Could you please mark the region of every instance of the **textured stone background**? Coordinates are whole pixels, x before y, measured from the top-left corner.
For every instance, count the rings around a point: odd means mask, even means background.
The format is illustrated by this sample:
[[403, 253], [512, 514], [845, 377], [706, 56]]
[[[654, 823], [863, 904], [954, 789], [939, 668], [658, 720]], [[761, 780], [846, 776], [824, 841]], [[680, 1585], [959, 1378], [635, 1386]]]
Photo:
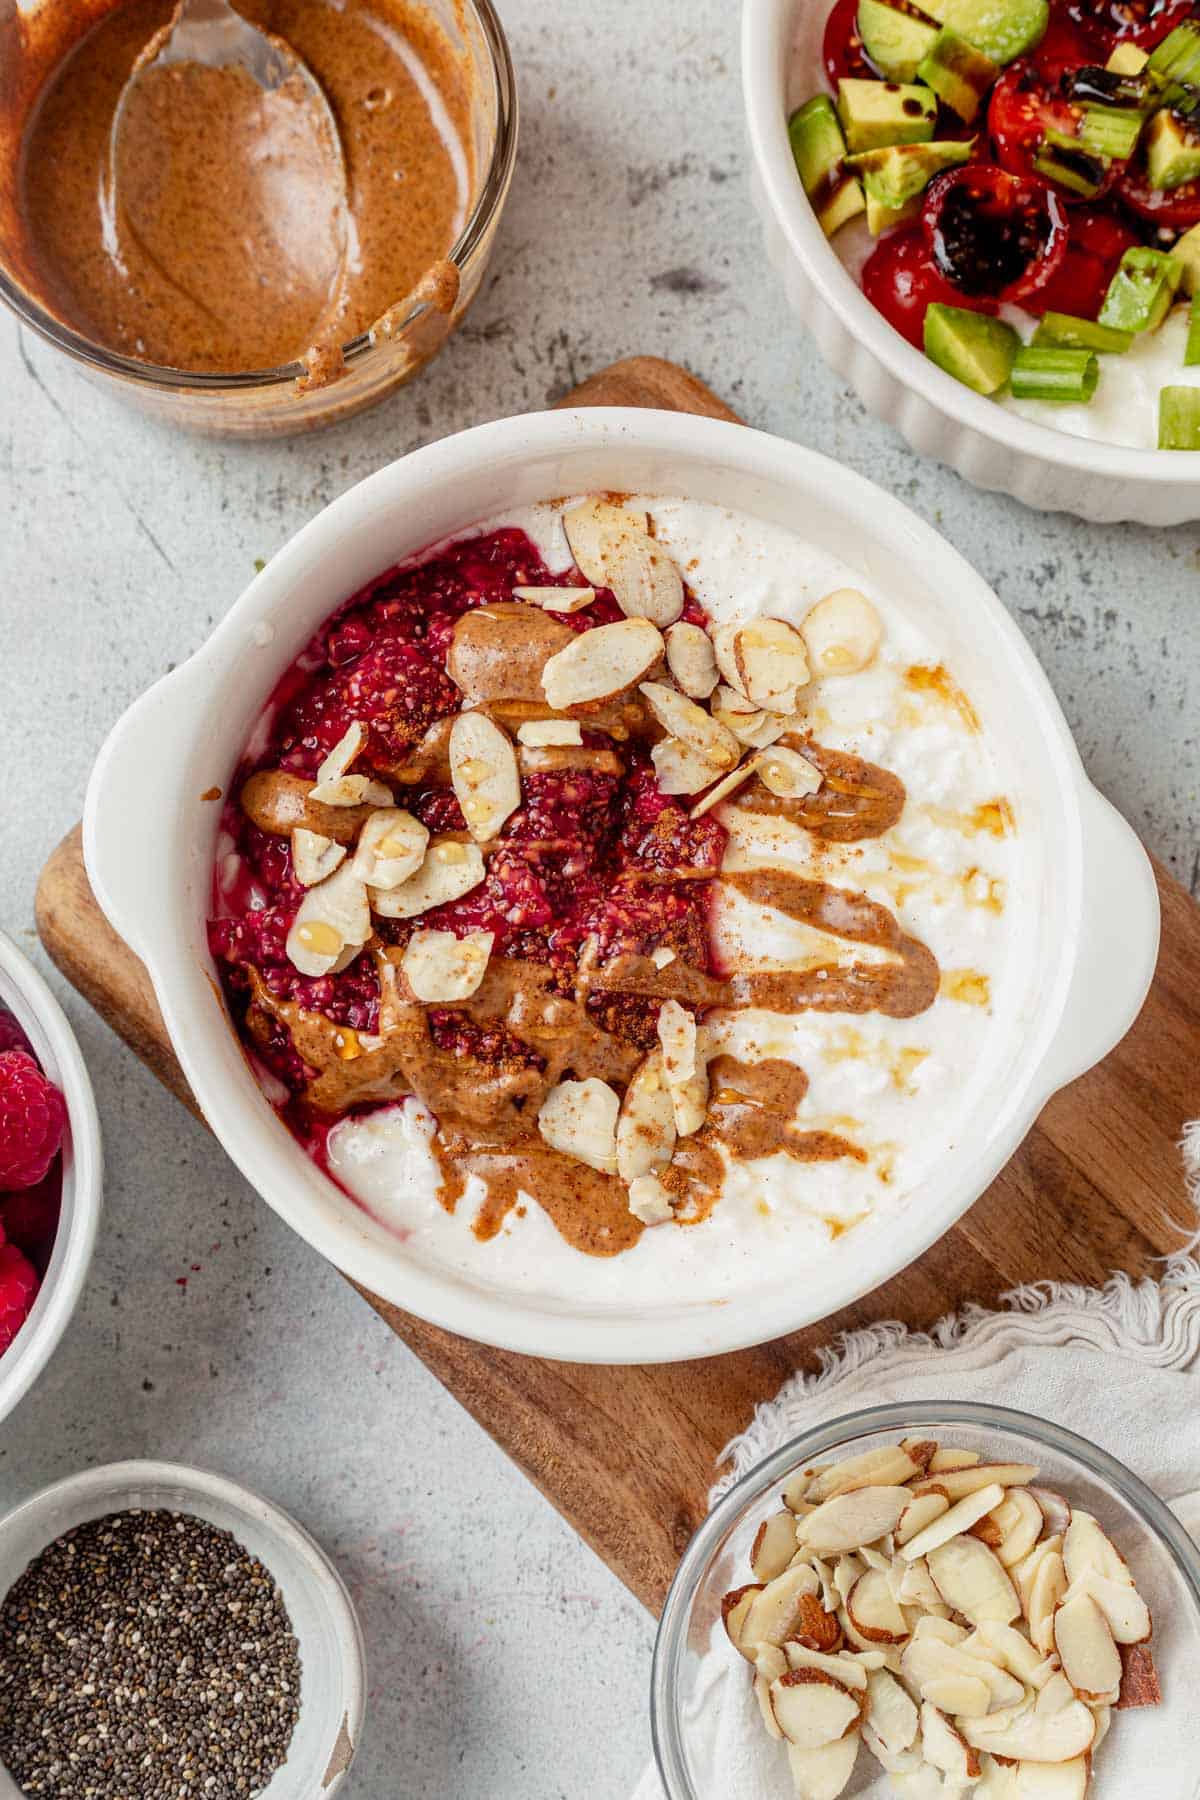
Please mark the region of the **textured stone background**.
[[[0, 319], [0, 455], [5, 501], [0, 560], [5, 797], [0, 810], [0, 921], [34, 952], [32, 893], [43, 858], [79, 814], [88, 770], [106, 730], [136, 693], [198, 646], [254, 570], [314, 512], [382, 462], [473, 422], [544, 405], [595, 368], [633, 350], [675, 355], [706, 377], [752, 422], [820, 449], [890, 488], [941, 529], [999, 591], [1044, 659], [1092, 774], [1193, 891], [1200, 885], [1196, 843], [1200, 678], [1200, 530], [1098, 529], [971, 490], [867, 417], [797, 331], [762, 255], [746, 195], [733, 4], [698, 0], [688, 10], [597, 0], [585, 8], [503, 0], [525, 104], [520, 165], [489, 282], [460, 338], [422, 381], [365, 418], [310, 440], [252, 449], [184, 440], [123, 411], [40, 342]], [[0, 1431], [0, 1508], [86, 1463], [147, 1453], [220, 1467], [279, 1498], [334, 1551], [361, 1604], [371, 1657], [371, 1722], [351, 1792], [360, 1800], [576, 1800], [585, 1793], [620, 1800], [648, 1752], [644, 1700], [652, 1627], [636, 1604], [341, 1281], [259, 1203], [219, 1151], [138, 1066], [55, 975], [97, 1084], [108, 1152], [107, 1213], [86, 1299], [46, 1377]]]

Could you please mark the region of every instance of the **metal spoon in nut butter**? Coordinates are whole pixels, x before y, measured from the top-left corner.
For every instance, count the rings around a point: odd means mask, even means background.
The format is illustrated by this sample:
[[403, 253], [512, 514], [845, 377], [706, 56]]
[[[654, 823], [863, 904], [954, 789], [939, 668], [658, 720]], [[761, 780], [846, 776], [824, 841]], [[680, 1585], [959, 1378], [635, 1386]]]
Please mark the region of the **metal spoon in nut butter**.
[[275, 364], [281, 337], [292, 340], [297, 357], [332, 332], [353, 234], [341, 137], [327, 98], [312, 73], [283, 41], [250, 25], [224, 0], [180, 0], [170, 22], [143, 49], [121, 93], [113, 119], [103, 204], [105, 247], [119, 267], [149, 258], [179, 301], [210, 322], [217, 321], [245, 345], [247, 370]]

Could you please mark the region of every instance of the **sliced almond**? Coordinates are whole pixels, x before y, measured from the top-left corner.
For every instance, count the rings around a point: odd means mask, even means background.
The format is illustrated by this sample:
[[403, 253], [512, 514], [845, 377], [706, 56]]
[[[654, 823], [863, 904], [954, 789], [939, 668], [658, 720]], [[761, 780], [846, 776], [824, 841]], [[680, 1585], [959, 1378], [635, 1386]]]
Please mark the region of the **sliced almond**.
[[1051, 1554], [1061, 1555], [1063, 1539], [1055, 1535], [1041, 1541], [1030, 1554], [1009, 1571], [1016, 1587], [1027, 1617], [1029, 1599], [1037, 1572], [1043, 1560]]
[[787, 1749], [789, 1768], [797, 1800], [838, 1800], [851, 1779], [858, 1754], [858, 1733], [851, 1731], [838, 1740], [816, 1748], [805, 1748], [789, 1743]]
[[800, 628], [815, 674], [819, 676], [849, 675], [865, 668], [875, 659], [882, 637], [882, 626], [876, 607], [860, 592], [850, 587], [832, 591], [813, 606], [802, 621]]
[[937, 1482], [953, 1503], [985, 1486], [996, 1485], [1006, 1489], [1015, 1486], [1029, 1484], [1039, 1472], [1032, 1464], [977, 1464], [937, 1472]]
[[630, 1213], [643, 1224], [650, 1227], [668, 1223], [675, 1217], [671, 1195], [656, 1174], [646, 1173], [633, 1178], [628, 1185], [628, 1204]]
[[731, 771], [705, 793], [700, 801], [691, 808], [688, 818], [695, 820], [703, 816], [724, 800], [733, 792], [742, 787], [755, 771], [757, 757], [751, 756]]
[[1039, 1485], [1031, 1485], [1029, 1492], [1038, 1504], [1043, 1516], [1045, 1530], [1049, 1533], [1065, 1534], [1069, 1526], [1071, 1517], [1071, 1506], [1064, 1496], [1056, 1491]]
[[449, 739], [449, 762], [452, 784], [471, 835], [481, 843], [495, 838], [508, 817], [521, 805], [521, 788], [516, 753], [511, 739], [487, 714], [477, 710], [460, 713], [454, 720]]
[[819, 1654], [832, 1654], [841, 1648], [843, 1632], [836, 1610], [828, 1610], [817, 1595], [804, 1595], [801, 1600], [798, 1616], [792, 1635], [797, 1645]]
[[1063, 1542], [1063, 1559], [1068, 1581], [1072, 1586], [1091, 1570], [1120, 1585], [1133, 1586], [1133, 1578], [1124, 1559], [1092, 1515], [1074, 1508]]
[[307, 891], [288, 934], [286, 947], [288, 958], [303, 975], [318, 978], [346, 967], [370, 936], [372, 928], [366, 888], [348, 865], [343, 865], [325, 880]]
[[661, 633], [647, 619], [629, 618], [579, 633], [572, 642], [547, 660], [542, 671], [542, 688], [548, 704], [556, 710], [612, 699], [630, 690], [648, 675], [665, 654]]
[[700, 793], [718, 779], [721, 773], [720, 769], [675, 738], [668, 737], [661, 740], [651, 748], [651, 758], [655, 769], [658, 787], [663, 794], [671, 796]]
[[738, 740], [706, 710], [678, 690], [663, 683], [652, 681], [641, 683], [639, 689], [656, 720], [667, 732], [695, 754], [705, 759], [721, 772], [727, 772], [737, 763], [740, 753]]
[[292, 831], [290, 840], [293, 873], [302, 886], [311, 887], [323, 881], [337, 869], [346, 858], [346, 847], [319, 833], [300, 827]]
[[1062, 1557], [1055, 1552], [1042, 1559], [1032, 1583], [1027, 1601], [1024, 1608], [1032, 1642], [1046, 1656], [1054, 1649], [1054, 1614], [1066, 1593], [1068, 1585]]
[[713, 645], [706, 631], [694, 624], [681, 621], [671, 625], [665, 634], [667, 663], [673, 678], [683, 693], [694, 699], [707, 699], [718, 686], [719, 677]]
[[657, 1021], [664, 1077], [673, 1106], [676, 1130], [679, 1136], [688, 1136], [699, 1130], [706, 1117], [709, 1087], [707, 1073], [699, 1046], [699, 1035], [694, 1016], [676, 1001], [668, 1000], [660, 1009]]
[[927, 1614], [933, 1617], [944, 1616], [947, 1610], [923, 1560], [918, 1560], [904, 1566], [898, 1597], [903, 1605], [920, 1608]]
[[589, 581], [609, 588], [627, 618], [648, 619], [658, 626], [667, 626], [679, 618], [684, 606], [683, 583], [678, 568], [662, 546], [647, 531], [645, 514], [640, 520], [627, 510], [602, 500], [587, 500], [564, 513], [562, 523], [576, 564]]
[[424, 860], [430, 834], [422, 822], [404, 809], [386, 808], [372, 813], [361, 830], [351, 866], [358, 878], [369, 886], [386, 891], [397, 888], [419, 870]]
[[777, 1741], [784, 1741], [783, 1734], [776, 1721], [770, 1694], [771, 1683], [786, 1671], [786, 1663], [782, 1671], [773, 1666], [763, 1667], [768, 1660], [772, 1663], [777, 1658], [782, 1661], [782, 1653], [771, 1647], [764, 1647], [756, 1659], [753, 1690], [763, 1724], [769, 1736]]
[[388, 890], [372, 890], [370, 897], [373, 910], [382, 917], [395, 918], [415, 917], [434, 907], [449, 903], [461, 897], [484, 880], [487, 868], [478, 844], [461, 842], [450, 837], [431, 842], [419, 870], [399, 886]]
[[914, 1497], [903, 1513], [896, 1529], [896, 1542], [902, 1548], [908, 1544], [933, 1521], [948, 1512], [950, 1504], [946, 1496], [940, 1492], [928, 1491]]
[[583, 1081], [563, 1081], [550, 1090], [542, 1104], [538, 1116], [538, 1129], [543, 1139], [555, 1149], [602, 1172], [615, 1173], [617, 1169], [616, 1140], [619, 1100], [614, 1090], [603, 1081], [591, 1076]]
[[969, 1654], [991, 1655], [1021, 1683], [1041, 1690], [1052, 1671], [1030, 1640], [1016, 1627], [996, 1621], [984, 1621], [961, 1646]]
[[974, 1625], [993, 1619], [1007, 1624], [1021, 1614], [1020, 1602], [1009, 1576], [992, 1551], [975, 1538], [957, 1537], [931, 1551], [925, 1559], [932, 1578], [944, 1602]]
[[1027, 1488], [1016, 1487], [1005, 1490], [1007, 1499], [991, 1515], [1001, 1531], [1001, 1540], [997, 1550], [998, 1558], [1006, 1568], [1013, 1568], [1029, 1554], [1041, 1537], [1046, 1522], [1039, 1503]]
[[857, 1693], [865, 1694], [867, 1687], [867, 1673], [857, 1658], [850, 1655], [835, 1655], [813, 1651], [790, 1638], [782, 1645], [789, 1667], [795, 1670], [809, 1670], [826, 1674]]
[[573, 720], [537, 720], [525, 722], [518, 727], [517, 737], [520, 744], [532, 748], [541, 748], [557, 746], [580, 746], [582, 742], [582, 729], [579, 723]]
[[777, 1724], [789, 1742], [802, 1749], [816, 1749], [840, 1739], [859, 1720], [860, 1704], [848, 1690], [829, 1675], [810, 1669], [791, 1670], [771, 1685], [771, 1699]]
[[761, 782], [773, 794], [786, 798], [800, 798], [816, 792], [822, 785], [824, 778], [822, 772], [810, 761], [801, 754], [782, 745], [777, 744], [758, 758], [756, 771]]
[[[674, 1102], [666, 1080], [661, 1051], [646, 1056], [631, 1079], [622, 1102], [616, 1134], [617, 1171], [622, 1180], [631, 1183], [639, 1177], [657, 1173], [670, 1162], [677, 1138]], [[793, 1528], [789, 1558], [796, 1548]]]
[[1031, 1706], [1016, 1716], [998, 1715], [989, 1718], [962, 1721], [962, 1734], [972, 1746], [996, 1756], [1043, 1763], [1064, 1763], [1085, 1755], [1093, 1742], [1097, 1728], [1092, 1713], [1082, 1701], [1076, 1700], [1056, 1713], [1042, 1714]]
[[592, 603], [596, 597], [594, 587], [534, 586], [517, 586], [512, 589], [512, 595], [515, 600], [538, 606], [549, 612], [571, 614], [581, 610]]
[[1123, 1710], [1159, 1705], [1163, 1699], [1153, 1654], [1147, 1643], [1123, 1648], [1121, 1653], [1123, 1669], [1117, 1708]]
[[[809, 671], [804, 640], [794, 627], [782, 620], [761, 616], [735, 627], [727, 641], [736, 678], [729, 683], [766, 712], [791, 715], [796, 708], [798, 690], [809, 682]], [[730, 679], [726, 666], [722, 664], [722, 640], [720, 632], [713, 641], [719, 668]]]
[[892, 1595], [887, 1576], [877, 1569], [868, 1568], [847, 1596], [846, 1605], [847, 1611], [858, 1633], [870, 1642], [902, 1643], [909, 1636], [909, 1627], [903, 1611]]
[[1079, 1590], [1089, 1594], [1104, 1615], [1117, 1645], [1135, 1645], [1148, 1640], [1152, 1634], [1152, 1621], [1149, 1609], [1135, 1588], [1112, 1580], [1089, 1568], [1077, 1583], [1070, 1588], [1068, 1598]]
[[953, 1471], [972, 1467], [979, 1464], [980, 1456], [978, 1452], [946, 1446], [938, 1446], [928, 1464], [928, 1473], [933, 1474], [943, 1471]]
[[710, 714], [745, 747], [761, 749], [773, 744], [799, 722], [787, 716], [778, 715], [762, 710], [727, 685], [722, 685], [715, 691], [710, 703]]
[[1015, 1770], [1013, 1800], [1084, 1800], [1089, 1788], [1090, 1774], [1088, 1757], [1078, 1757], [1069, 1762], [1054, 1764], [1027, 1762], [1018, 1763]]
[[886, 1670], [879, 1670], [868, 1675], [866, 1721], [884, 1747], [896, 1755], [911, 1748], [917, 1737], [919, 1718], [917, 1706], [896, 1677]]
[[[738, 1588], [724, 1595], [721, 1602], [722, 1620], [731, 1643], [740, 1653], [747, 1655], [742, 1642], [742, 1630], [751, 1605], [758, 1594], [763, 1591], [762, 1584], [751, 1583]], [[753, 1653], [748, 1653], [748, 1660], [754, 1661]]]
[[821, 1555], [854, 1550], [865, 1544], [873, 1543], [893, 1530], [911, 1497], [906, 1488], [893, 1485], [881, 1485], [862, 1488], [835, 1497], [819, 1506], [798, 1525], [798, 1539], [802, 1545]]
[[1055, 1671], [1038, 1691], [1035, 1707], [1037, 1711], [1043, 1714], [1058, 1712], [1070, 1704], [1077, 1697], [1071, 1684], [1061, 1671]]
[[342, 776], [319, 782], [309, 790], [308, 800], [330, 807], [353, 807], [365, 805], [384, 808], [392, 804], [393, 797], [390, 789], [380, 782], [361, 774]]
[[[926, 1768], [916, 1747], [901, 1751], [892, 1750], [874, 1731], [869, 1724], [864, 1723], [861, 1729], [862, 1742], [888, 1774], [910, 1781], [926, 1776], [936, 1785], [932, 1800], [942, 1800], [941, 1782], [934, 1772]], [[893, 1782], [893, 1792], [897, 1794], [913, 1793], [912, 1788], [903, 1788]]]
[[739, 1648], [752, 1656], [762, 1643], [781, 1645], [791, 1634], [799, 1618], [804, 1596], [818, 1594], [819, 1582], [812, 1569], [802, 1565], [793, 1565], [755, 1594], [742, 1625]]
[[838, 1462], [814, 1477], [809, 1484], [805, 1498], [816, 1505], [838, 1495], [866, 1486], [900, 1486], [921, 1473], [921, 1464], [900, 1446], [889, 1445], [865, 1452]]
[[469, 998], [479, 987], [486, 971], [494, 940], [494, 933], [478, 930], [458, 938], [454, 932], [439, 930], [417, 930], [409, 940], [401, 957], [401, 968], [409, 988], [416, 999], [427, 1004], [444, 1004]]
[[968, 1495], [937, 1517], [916, 1536], [902, 1547], [900, 1553], [907, 1561], [928, 1557], [929, 1553], [970, 1529], [1003, 1499], [1004, 1490], [994, 1483]]
[[1064, 1674], [1083, 1699], [1098, 1698], [1119, 1687], [1122, 1673], [1121, 1658], [1105, 1617], [1090, 1594], [1080, 1591], [1059, 1604], [1054, 1616], [1054, 1647], [1061, 1661]]
[[986, 1682], [979, 1676], [956, 1670], [942, 1676], [932, 1677], [924, 1683], [921, 1690], [924, 1701], [960, 1718], [985, 1717], [990, 1710], [990, 1694]]
[[334, 782], [347, 774], [366, 741], [365, 727], [357, 720], [352, 722], [337, 744], [328, 752], [318, 768], [316, 779], [318, 785]]
[[756, 1580], [766, 1583], [783, 1573], [796, 1553], [796, 1524], [794, 1516], [786, 1508], [764, 1520], [758, 1529], [750, 1553], [751, 1568]]
[[946, 1776], [957, 1781], [972, 1782], [979, 1778], [981, 1769], [977, 1752], [954, 1727], [938, 1707], [927, 1701], [922, 1704], [920, 1715], [923, 1754], [927, 1762]]

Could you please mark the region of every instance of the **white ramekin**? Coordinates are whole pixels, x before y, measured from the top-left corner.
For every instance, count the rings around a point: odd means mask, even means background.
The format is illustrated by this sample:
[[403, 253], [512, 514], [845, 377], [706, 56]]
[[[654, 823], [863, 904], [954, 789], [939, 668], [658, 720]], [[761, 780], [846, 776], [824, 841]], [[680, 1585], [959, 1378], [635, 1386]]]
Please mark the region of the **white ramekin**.
[[742, 23], [742, 94], [752, 160], [751, 191], [764, 227], [768, 256], [783, 280], [787, 301], [814, 340], [827, 364], [849, 383], [868, 410], [898, 429], [913, 448], [948, 465], [976, 486], [1008, 493], [1035, 509], [1068, 511], [1091, 521], [1174, 525], [1200, 517], [1200, 463], [1189, 453], [1136, 449], [1093, 442], [1027, 420], [966, 388], [931, 362], [888, 324], [843, 265], [818, 224], [797, 177], [786, 129], [789, 108], [825, 86], [820, 45], [833, 0], [744, 0]]
[[[192, 1515], [231, 1533], [246, 1551], [260, 1560], [278, 1583], [299, 1645], [301, 1664], [300, 1712], [287, 1759], [262, 1792], [259, 1800], [329, 1800], [342, 1786], [361, 1740], [366, 1688], [365, 1653], [357, 1615], [340, 1575], [322, 1548], [292, 1517], [270, 1502], [222, 1476], [199, 1469], [157, 1461], [129, 1461], [86, 1470], [43, 1489], [0, 1520], [0, 1600], [38, 1554], [67, 1530], [111, 1513], [134, 1509], [163, 1509]], [[0, 1765], [0, 1800], [21, 1800], [21, 1790]]]
[[[1034, 656], [997, 598], [947, 543], [891, 496], [823, 457], [741, 426], [654, 410], [592, 409], [515, 417], [435, 443], [378, 472], [328, 507], [269, 562], [198, 653], [158, 683], [125, 714], [101, 751], [87, 795], [83, 842], [90, 880], [107, 917], [148, 965], [175, 1050], [209, 1123], [250, 1182], [304, 1237], [360, 1283], [397, 1305], [463, 1335], [521, 1351], [573, 1360], [641, 1362], [693, 1357], [771, 1338], [835, 1311], [892, 1275], [940, 1236], [977, 1197], [1014, 1150], [1050, 1094], [1098, 1060], [1127, 1030], [1143, 1000], [1157, 956], [1158, 906], [1152, 871], [1135, 835], [1087, 781], [1061, 712]], [[272, 1110], [249, 1070], [221, 997], [204, 936], [220, 804], [206, 796], [226, 787], [266, 696], [323, 618], [388, 565], [503, 509], [580, 490], [642, 489], [718, 502], [789, 526], [913, 608], [960, 675], [1012, 770], [1038, 897], [1025, 1005], [1006, 1036], [970, 1142], [961, 1142], [896, 1225], [868, 1222], [842, 1238], [800, 1283], [765, 1270], [762, 1290], [713, 1305], [665, 1294], [661, 1307], [601, 1309], [521, 1296], [432, 1263], [347, 1199], [314, 1165]]]
[[63, 1091], [69, 1119], [62, 1152], [62, 1187], [59, 1226], [49, 1264], [30, 1315], [7, 1350], [0, 1352], [0, 1421], [16, 1406], [41, 1373], [58, 1343], [78, 1301], [93, 1253], [100, 1215], [103, 1177], [100, 1129], [90, 1080], [72, 1029], [46, 982], [9, 937], [0, 931], [0, 1002], [12, 1012], [27, 1036], [45, 1073]]

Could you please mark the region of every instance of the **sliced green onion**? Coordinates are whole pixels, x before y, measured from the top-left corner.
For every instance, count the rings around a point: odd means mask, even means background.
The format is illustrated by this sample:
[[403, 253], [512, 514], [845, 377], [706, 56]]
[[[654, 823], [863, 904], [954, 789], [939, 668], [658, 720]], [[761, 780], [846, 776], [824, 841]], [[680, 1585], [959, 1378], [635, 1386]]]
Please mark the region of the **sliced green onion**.
[[1195, 84], [1200, 78], [1200, 27], [1189, 21], [1176, 28], [1154, 49], [1149, 58], [1148, 67], [1167, 80]]
[[1083, 198], [1094, 198], [1102, 188], [1108, 169], [1107, 159], [1088, 150], [1079, 138], [1051, 129], [1046, 130], [1034, 162], [1035, 171]]
[[1189, 315], [1189, 325], [1184, 358], [1184, 365], [1189, 367], [1200, 365], [1200, 294], [1195, 294], [1191, 301]]
[[1090, 104], [1085, 107], [1078, 142], [1088, 151], [1097, 156], [1121, 160], [1131, 157], [1137, 145], [1144, 121], [1143, 114], [1127, 109]]
[[1200, 450], [1200, 388], [1189, 386], [1168, 386], [1161, 389], [1160, 398], [1158, 448], [1168, 450]]
[[1051, 346], [1114, 354], [1124, 353], [1130, 348], [1134, 336], [1132, 332], [1102, 325], [1094, 321], [1058, 312], [1050, 311], [1043, 315], [1033, 340], [1034, 347]]
[[1099, 378], [1099, 363], [1096, 355], [1089, 350], [1046, 346], [1027, 346], [1017, 353], [1011, 372], [1011, 390], [1014, 397], [1060, 404], [1087, 403], [1094, 397]]

